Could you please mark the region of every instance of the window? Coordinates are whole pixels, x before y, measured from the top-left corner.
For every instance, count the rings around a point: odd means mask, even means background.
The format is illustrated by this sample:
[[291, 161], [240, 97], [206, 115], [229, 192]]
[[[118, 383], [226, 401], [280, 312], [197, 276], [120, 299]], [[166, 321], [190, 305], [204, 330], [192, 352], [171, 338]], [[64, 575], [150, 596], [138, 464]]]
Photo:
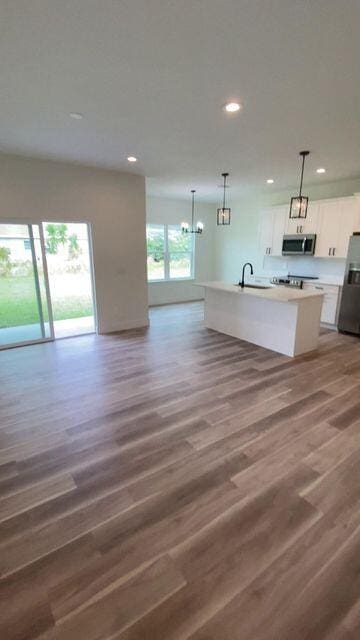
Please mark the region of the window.
[[165, 229], [164, 225], [147, 225], [147, 264], [148, 280], [165, 280]]
[[154, 281], [184, 279], [188, 279], [193, 277], [194, 250], [194, 239], [192, 234], [182, 234], [180, 225], [163, 225], [149, 224], [147, 227], [147, 261], [148, 281]]

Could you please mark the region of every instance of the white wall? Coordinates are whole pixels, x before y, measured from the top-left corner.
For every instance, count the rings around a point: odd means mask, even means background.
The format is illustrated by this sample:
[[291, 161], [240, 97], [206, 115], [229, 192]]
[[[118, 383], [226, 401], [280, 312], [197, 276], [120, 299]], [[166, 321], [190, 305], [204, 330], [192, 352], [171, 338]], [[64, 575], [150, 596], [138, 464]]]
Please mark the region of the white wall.
[[140, 176], [67, 163], [0, 154], [0, 219], [22, 219], [32, 221], [87, 221], [91, 224], [99, 334], [109, 332], [148, 325], [146, 271], [145, 210], [145, 179]]
[[[290, 203], [290, 198], [297, 191], [287, 191], [277, 192], [270, 185], [268, 192], [262, 192], [240, 200], [230, 200], [231, 195], [229, 190], [229, 199], [232, 210], [232, 223], [230, 227], [224, 227], [215, 236], [215, 279], [231, 282], [239, 278], [240, 272], [244, 262], [249, 261], [253, 264], [255, 273], [270, 272], [274, 273], [289, 272], [301, 275], [330, 275], [342, 277], [345, 266], [345, 260], [332, 260], [309, 258], [303, 259], [289, 258], [267, 258], [258, 252], [258, 234], [261, 210], [266, 207], [279, 204]], [[337, 181], [303, 187], [304, 194], [315, 200], [334, 197], [349, 196], [360, 191], [360, 178], [356, 179]]]
[[[195, 203], [195, 222], [201, 220], [204, 224], [204, 230], [203, 234], [195, 236], [195, 253], [194, 280], [190, 280], [148, 283], [149, 305], [155, 305], [194, 300], [203, 298], [204, 294], [203, 289], [193, 286], [193, 281], [209, 280], [213, 279], [215, 262], [214, 257], [214, 231], [216, 223], [216, 209], [215, 205], [200, 203]], [[146, 200], [146, 215], [147, 223], [160, 224], [179, 224], [183, 221], [191, 222], [191, 202], [190, 197], [186, 200], [178, 200], [148, 196]]]

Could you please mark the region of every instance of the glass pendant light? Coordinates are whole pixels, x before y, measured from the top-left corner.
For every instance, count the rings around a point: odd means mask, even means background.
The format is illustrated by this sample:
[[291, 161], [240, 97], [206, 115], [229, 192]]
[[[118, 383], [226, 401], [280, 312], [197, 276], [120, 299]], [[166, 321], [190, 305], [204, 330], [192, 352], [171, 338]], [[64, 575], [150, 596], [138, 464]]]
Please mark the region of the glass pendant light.
[[181, 229], [183, 234], [189, 233], [193, 233], [200, 234], [203, 232], [204, 226], [202, 222], [198, 221], [196, 225], [196, 229], [194, 226], [194, 197], [196, 190], [191, 190], [192, 196], [192, 215], [191, 228], [188, 222], [182, 222], [181, 225]]
[[217, 208], [217, 225], [220, 226], [226, 225], [230, 225], [231, 213], [231, 209], [226, 207], [226, 201], [225, 203], [226, 195], [226, 180], [230, 173], [222, 173], [223, 179], [224, 180], [223, 187], [223, 204], [222, 208]]
[[310, 151], [302, 151], [298, 154], [302, 157], [302, 162], [301, 177], [300, 184], [299, 195], [291, 198], [289, 217], [291, 219], [305, 219], [307, 215], [308, 202], [309, 198], [302, 195], [302, 191], [304, 168], [305, 158], [309, 155]]

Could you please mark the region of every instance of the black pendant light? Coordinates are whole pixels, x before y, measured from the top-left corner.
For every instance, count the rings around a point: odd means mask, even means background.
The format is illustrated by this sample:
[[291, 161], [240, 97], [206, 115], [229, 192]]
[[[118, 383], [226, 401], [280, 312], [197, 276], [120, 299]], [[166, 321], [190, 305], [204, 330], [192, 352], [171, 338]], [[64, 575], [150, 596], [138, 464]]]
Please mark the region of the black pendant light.
[[226, 225], [230, 225], [231, 213], [231, 209], [225, 206], [226, 202], [225, 203], [226, 195], [226, 180], [230, 173], [221, 173], [224, 181], [223, 186], [223, 207], [217, 209], [217, 225], [220, 226]]
[[196, 225], [196, 229], [194, 226], [194, 197], [196, 190], [191, 190], [192, 196], [192, 215], [191, 228], [188, 222], [182, 222], [181, 225], [181, 229], [183, 234], [189, 233], [193, 233], [200, 234], [203, 232], [204, 226], [202, 222], [198, 221]]
[[291, 198], [289, 217], [291, 219], [305, 219], [307, 215], [308, 202], [309, 198], [302, 195], [303, 178], [305, 158], [309, 155], [310, 151], [302, 151], [298, 154], [302, 157], [302, 164], [300, 185], [299, 196]]

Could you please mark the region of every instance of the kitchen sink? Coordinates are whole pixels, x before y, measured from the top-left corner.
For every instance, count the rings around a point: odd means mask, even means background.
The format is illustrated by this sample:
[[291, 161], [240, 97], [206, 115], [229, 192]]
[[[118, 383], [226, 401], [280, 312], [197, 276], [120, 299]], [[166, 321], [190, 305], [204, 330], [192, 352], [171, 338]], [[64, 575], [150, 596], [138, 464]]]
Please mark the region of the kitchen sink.
[[[274, 287], [262, 285], [249, 284], [245, 284], [244, 287], [244, 288], [261, 289], [270, 289]], [[237, 284], [236, 286], [237, 286], [240, 288], [241, 285]]]
[[271, 286], [261, 285], [249, 284], [247, 284], [243, 287], [246, 288], [263, 289], [268, 289], [272, 288]]

